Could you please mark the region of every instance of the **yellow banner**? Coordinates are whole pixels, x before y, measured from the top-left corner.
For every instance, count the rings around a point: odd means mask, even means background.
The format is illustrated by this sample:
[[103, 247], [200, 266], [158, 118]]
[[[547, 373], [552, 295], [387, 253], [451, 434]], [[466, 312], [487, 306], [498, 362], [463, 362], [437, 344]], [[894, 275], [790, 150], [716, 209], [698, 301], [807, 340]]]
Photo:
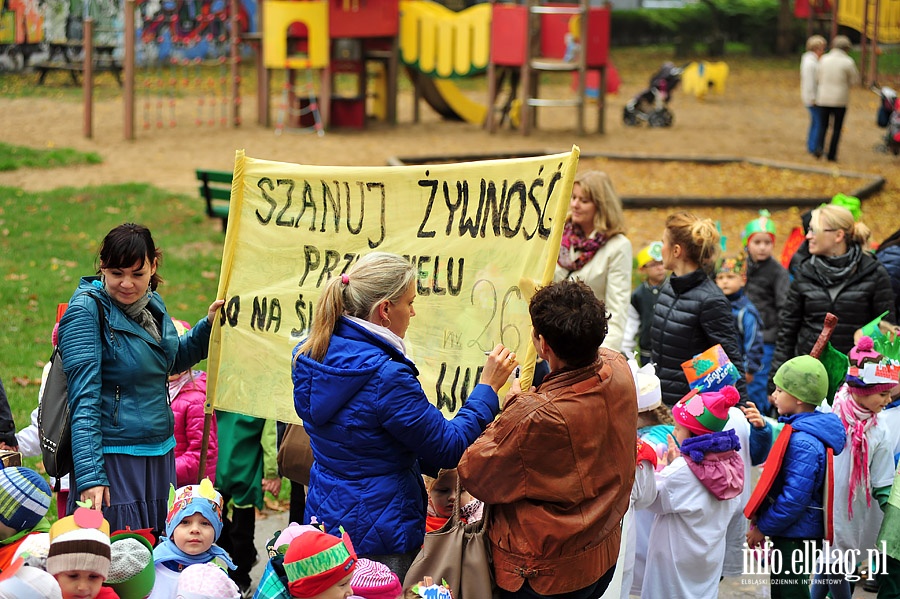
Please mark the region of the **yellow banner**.
[[213, 327], [209, 359], [208, 398], [214, 408], [288, 422], [299, 422], [293, 406], [291, 351], [308, 332], [317, 299], [326, 281], [348, 270], [360, 256], [374, 250], [405, 255], [418, 269], [416, 311], [405, 340], [410, 357], [415, 361], [426, 396], [448, 415], [456, 412], [478, 381], [486, 353], [500, 342], [520, 355], [520, 362], [530, 366], [521, 379], [530, 381], [534, 358], [527, 304], [536, 286], [551, 281], [579, 154], [577, 146], [571, 152], [531, 158], [399, 167], [325, 167], [256, 160], [237, 151], [218, 297], [227, 299], [222, 316]]

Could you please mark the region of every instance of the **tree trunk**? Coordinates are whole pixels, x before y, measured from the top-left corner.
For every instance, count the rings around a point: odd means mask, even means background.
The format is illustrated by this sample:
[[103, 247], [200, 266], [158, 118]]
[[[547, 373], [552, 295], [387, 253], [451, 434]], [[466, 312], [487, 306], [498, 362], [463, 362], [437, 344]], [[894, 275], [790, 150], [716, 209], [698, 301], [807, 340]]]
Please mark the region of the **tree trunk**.
[[[792, 4], [790, 0], [780, 0], [780, 5], [777, 23], [777, 32], [775, 53], [779, 56], [788, 56], [794, 52], [794, 31], [793, 27], [794, 19], [793, 15]], [[809, 9], [812, 10], [812, 5]]]

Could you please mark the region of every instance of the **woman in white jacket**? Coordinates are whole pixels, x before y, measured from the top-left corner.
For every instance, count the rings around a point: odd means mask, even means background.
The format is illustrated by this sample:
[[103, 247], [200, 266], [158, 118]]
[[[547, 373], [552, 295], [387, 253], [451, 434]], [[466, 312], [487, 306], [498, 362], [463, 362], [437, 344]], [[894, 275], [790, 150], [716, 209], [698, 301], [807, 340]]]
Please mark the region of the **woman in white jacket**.
[[807, 151], [818, 159], [822, 154], [822, 147], [819, 143], [819, 135], [821, 127], [821, 118], [816, 103], [816, 97], [817, 79], [816, 75], [819, 59], [824, 52], [827, 44], [825, 38], [820, 35], [812, 35], [806, 42], [806, 52], [801, 56], [800, 76], [801, 98], [803, 103], [807, 108], [810, 114], [810, 124], [807, 139]]
[[608, 321], [608, 333], [601, 347], [621, 352], [628, 307], [630, 303], [632, 266], [632, 246], [624, 234], [625, 229], [622, 205], [607, 174], [596, 170], [582, 173], [576, 177], [564, 230], [555, 276], [556, 281], [571, 278], [582, 280], [590, 286], [597, 298], [604, 302], [611, 316]]
[[832, 162], [836, 161], [837, 151], [851, 87], [859, 82], [859, 73], [853, 60], [847, 53], [851, 46], [851, 42], [846, 36], [838, 35], [832, 41], [831, 50], [820, 58], [817, 69], [816, 105], [820, 114], [821, 126], [817, 147], [825, 149], [825, 139], [830, 121], [832, 125], [832, 132], [827, 154], [827, 159]]

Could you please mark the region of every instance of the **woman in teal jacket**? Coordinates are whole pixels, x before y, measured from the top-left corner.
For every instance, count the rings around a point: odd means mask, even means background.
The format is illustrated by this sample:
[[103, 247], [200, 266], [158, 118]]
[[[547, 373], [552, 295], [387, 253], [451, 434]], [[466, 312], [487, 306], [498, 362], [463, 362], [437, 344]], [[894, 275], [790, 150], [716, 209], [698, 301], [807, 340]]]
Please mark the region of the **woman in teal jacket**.
[[[74, 481], [67, 508], [71, 515], [77, 500], [90, 500], [94, 509], [101, 509], [112, 530], [150, 528], [164, 531], [169, 485], [176, 482], [174, 451], [173, 416], [167, 392], [167, 378], [170, 373], [183, 372], [207, 356], [212, 319], [224, 302], [218, 299], [209, 306], [208, 314], [180, 338], [156, 289], [160, 281], [157, 271], [160, 254], [147, 227], [128, 223], [112, 229], [103, 240], [99, 253], [100, 275], [82, 278], [59, 325], [59, 346], [68, 383], [68, 400], [71, 413]], [[99, 319], [98, 303], [91, 296], [99, 299], [105, 318]]]

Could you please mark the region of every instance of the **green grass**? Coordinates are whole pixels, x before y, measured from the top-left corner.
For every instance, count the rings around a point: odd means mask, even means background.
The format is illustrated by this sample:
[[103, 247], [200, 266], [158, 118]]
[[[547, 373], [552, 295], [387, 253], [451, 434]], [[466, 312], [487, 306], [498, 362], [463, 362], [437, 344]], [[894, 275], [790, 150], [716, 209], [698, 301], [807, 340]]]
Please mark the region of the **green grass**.
[[12, 145], [0, 142], [0, 171], [11, 171], [20, 168], [50, 168], [81, 164], [98, 164], [103, 161], [99, 154], [92, 152], [85, 153], [68, 148], [59, 148], [37, 149]]
[[[67, 302], [81, 277], [95, 274], [98, 244], [111, 228], [124, 222], [136, 222], [149, 226], [163, 255], [159, 271], [164, 280], [159, 290], [172, 316], [194, 323], [204, 314], [216, 294], [224, 239], [219, 222], [206, 218], [201, 199], [170, 193], [146, 184], [126, 184], [83, 188], [62, 188], [47, 192], [34, 193], [0, 186], [0, 303], [3, 307], [3, 323], [0, 327], [0, 374], [7, 392], [17, 428], [28, 425], [31, 411], [36, 405], [42, 366], [51, 355], [51, 335], [58, 303]], [[27, 458], [25, 463], [34, 467], [37, 458]]]

